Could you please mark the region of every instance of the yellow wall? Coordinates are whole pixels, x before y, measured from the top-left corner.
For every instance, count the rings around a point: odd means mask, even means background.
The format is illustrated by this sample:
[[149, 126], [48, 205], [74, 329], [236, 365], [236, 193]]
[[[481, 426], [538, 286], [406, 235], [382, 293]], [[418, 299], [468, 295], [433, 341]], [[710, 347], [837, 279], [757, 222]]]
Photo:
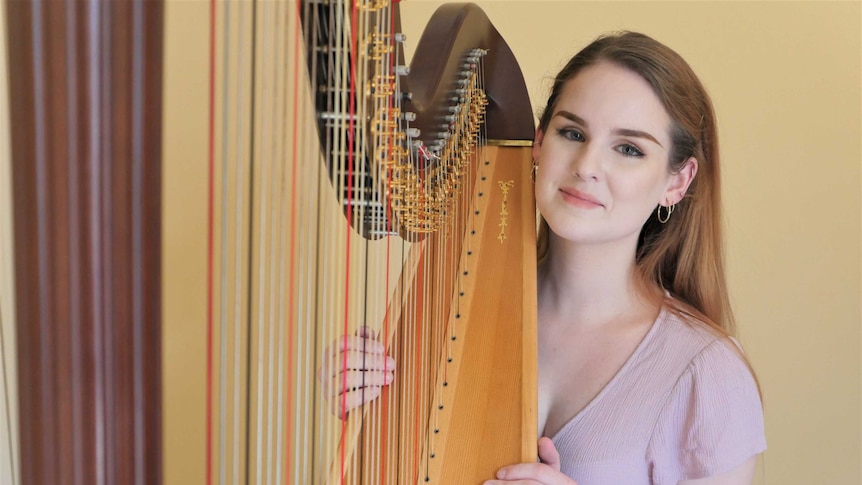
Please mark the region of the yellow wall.
[[205, 455], [205, 397], [206, 369], [204, 360], [206, 345], [206, 289], [207, 158], [209, 1], [166, 1], [164, 93], [163, 114], [163, 333], [163, 445], [164, 474], [166, 485], [202, 483]]
[[[860, 484], [860, 384], [862, 238], [860, 124], [860, 4], [856, 2], [585, 2], [479, 1], [521, 62], [535, 108], [543, 104], [551, 78], [570, 56], [601, 32], [621, 29], [642, 30], [679, 51], [692, 65], [712, 94], [720, 120], [730, 283], [742, 340], [763, 387], [769, 449], [759, 467], [756, 484]], [[207, 3], [172, 0], [168, 1], [165, 85], [164, 179], [165, 187], [164, 310], [165, 400], [203, 401], [203, 363], [187, 355], [204, 355], [203, 285], [192, 284], [205, 275], [205, 243], [195, 235], [205, 231], [205, 199], [206, 73]], [[177, 413], [165, 405], [165, 483], [193, 483], [203, 467], [203, 405], [196, 416]], [[438, 2], [411, 0], [401, 4], [410, 53]], [[202, 377], [191, 383], [179, 379], [179, 372]]]

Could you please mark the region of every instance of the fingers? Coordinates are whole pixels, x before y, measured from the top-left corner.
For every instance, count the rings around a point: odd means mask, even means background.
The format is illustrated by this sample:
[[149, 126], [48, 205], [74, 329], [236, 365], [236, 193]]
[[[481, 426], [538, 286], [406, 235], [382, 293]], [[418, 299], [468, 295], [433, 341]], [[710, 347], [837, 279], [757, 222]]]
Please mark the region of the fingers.
[[516, 480], [533, 480], [544, 485], [555, 485], [562, 482], [557, 481], [560, 474], [547, 465], [540, 463], [523, 463], [505, 467], [499, 470], [497, 474], [497, 479], [505, 479], [507, 484], [511, 481]]
[[369, 339], [377, 339], [377, 334], [374, 330], [367, 326], [363, 326], [358, 328], [356, 332], [356, 336], [363, 337]]
[[549, 466], [556, 471], [560, 471], [561, 467], [560, 456], [551, 439], [546, 437], [543, 437], [538, 440], [538, 455], [541, 462]]
[[483, 482], [483, 485], [548, 485], [543, 482], [528, 479], [526, 480], [517, 480], [490, 480]]
[[382, 392], [382, 387], [391, 384], [394, 379], [394, 372], [368, 371], [348, 371], [340, 376], [335, 376], [324, 382], [323, 393], [331, 412], [335, 415], [345, 419], [348, 412], [355, 408], [363, 405], [379, 397]]
[[330, 410], [334, 415], [338, 416], [342, 419], [345, 419], [349, 411], [362, 405], [379, 397], [382, 391], [381, 387], [365, 387], [365, 388], [354, 390], [344, 393], [337, 397], [329, 400]]
[[342, 373], [342, 372], [354, 370], [359, 371], [394, 371], [396, 362], [394, 359], [383, 354], [375, 354], [365, 353], [355, 350], [348, 350], [325, 361], [318, 371], [318, 380], [325, 381]]
[[384, 354], [386, 349], [383, 344], [372, 338], [368, 338], [363, 336], [352, 336], [344, 335], [334, 340], [332, 344], [327, 347], [324, 353], [324, 359], [328, 359], [344, 351], [352, 350], [374, 354]]
[[368, 387], [380, 387], [390, 384], [394, 379], [394, 373], [390, 371], [363, 371], [358, 370], [345, 372], [331, 378], [324, 387], [323, 392], [325, 398], [329, 399], [345, 392]]
[[333, 414], [344, 418], [349, 411], [379, 397], [382, 387], [390, 384], [394, 381], [395, 360], [387, 355], [385, 346], [376, 340], [376, 334], [371, 328], [364, 326], [357, 329], [354, 336], [344, 335], [335, 339], [325, 351], [321, 367], [317, 370], [317, 378], [322, 384], [324, 398], [328, 401], [330, 410]]
[[503, 485], [522, 484], [555, 485], [578, 485], [573, 480], [559, 471], [544, 463], [522, 463], [505, 467], [499, 470], [496, 477], [498, 480], [486, 481], [484, 485]]

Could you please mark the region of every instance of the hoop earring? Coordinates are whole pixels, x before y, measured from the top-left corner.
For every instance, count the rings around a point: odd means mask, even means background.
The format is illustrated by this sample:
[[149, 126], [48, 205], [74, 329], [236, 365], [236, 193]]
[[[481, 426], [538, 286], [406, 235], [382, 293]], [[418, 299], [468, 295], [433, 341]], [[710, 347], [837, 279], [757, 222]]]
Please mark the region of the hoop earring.
[[[664, 224], [668, 222], [675, 208], [676, 204], [673, 204], [667, 207], [660, 205], [657, 208], [657, 218], [660, 223]], [[661, 208], [665, 208], [666, 212], [666, 216], [663, 218]]]
[[535, 184], [538, 168], [538, 164], [535, 159], [534, 161], [533, 159], [532, 167], [530, 173], [530, 179], [533, 184]]

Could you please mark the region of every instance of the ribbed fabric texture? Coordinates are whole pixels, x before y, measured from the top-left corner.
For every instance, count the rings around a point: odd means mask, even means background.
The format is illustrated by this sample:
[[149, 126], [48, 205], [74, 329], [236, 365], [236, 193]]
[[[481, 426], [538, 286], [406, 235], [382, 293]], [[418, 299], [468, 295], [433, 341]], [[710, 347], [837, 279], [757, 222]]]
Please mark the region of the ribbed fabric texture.
[[595, 398], [552, 438], [561, 455], [562, 471], [582, 485], [675, 485], [679, 480], [694, 479], [717, 475], [734, 469], [750, 457], [766, 449], [765, 433], [761, 402], [753, 376], [732, 343], [697, 324], [690, 324], [663, 309], [653, 326], [635, 351], [617, 374]]

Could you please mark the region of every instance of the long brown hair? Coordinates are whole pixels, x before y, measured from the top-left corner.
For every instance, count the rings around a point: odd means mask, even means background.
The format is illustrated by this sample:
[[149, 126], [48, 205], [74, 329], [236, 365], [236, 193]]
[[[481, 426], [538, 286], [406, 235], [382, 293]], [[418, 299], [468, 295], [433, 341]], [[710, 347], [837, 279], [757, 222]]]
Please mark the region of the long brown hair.
[[[669, 157], [669, 170], [673, 173], [680, 171], [690, 156], [698, 160], [698, 171], [686, 194], [678, 204], [668, 223], [659, 223], [655, 210], [642, 228], [637, 246], [636, 261], [641, 286], [650, 296], [661, 299], [666, 291], [673, 297], [668, 303], [672, 311], [690, 316], [725, 336], [735, 335], [735, 323], [730, 306], [724, 267], [720, 189], [719, 156], [715, 115], [711, 100], [703, 86], [688, 64], [677, 53], [647, 35], [627, 31], [599, 37], [571, 59], [556, 77], [545, 109], [539, 118], [539, 127], [543, 132], [547, 130], [555, 105], [565, 83], [586, 67], [601, 61], [609, 61], [637, 73], [650, 84], [672, 120], [671, 133], [672, 146]], [[549, 227], [542, 219], [539, 232], [539, 254], [542, 259], [546, 253]]]

